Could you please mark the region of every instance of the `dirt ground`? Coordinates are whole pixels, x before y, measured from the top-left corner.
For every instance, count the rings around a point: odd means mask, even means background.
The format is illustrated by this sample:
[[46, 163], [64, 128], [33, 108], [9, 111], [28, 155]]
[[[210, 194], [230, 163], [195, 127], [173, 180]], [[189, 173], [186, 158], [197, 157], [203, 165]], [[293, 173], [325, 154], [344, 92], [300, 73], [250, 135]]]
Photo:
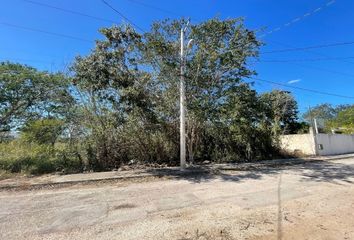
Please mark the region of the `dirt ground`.
[[152, 179], [142, 182], [111, 183], [95, 185], [75, 186], [58, 189], [45, 189], [41, 190], [0, 192], [0, 239], [161, 239], [198, 240], [211, 239], [229, 240], [234, 239], [247, 239], [251, 240], [262, 239], [354, 239], [354, 158], [327, 162], [314, 162], [278, 169], [264, 169], [256, 171], [226, 171], [216, 176], [206, 175], [183, 177], [171, 179]]

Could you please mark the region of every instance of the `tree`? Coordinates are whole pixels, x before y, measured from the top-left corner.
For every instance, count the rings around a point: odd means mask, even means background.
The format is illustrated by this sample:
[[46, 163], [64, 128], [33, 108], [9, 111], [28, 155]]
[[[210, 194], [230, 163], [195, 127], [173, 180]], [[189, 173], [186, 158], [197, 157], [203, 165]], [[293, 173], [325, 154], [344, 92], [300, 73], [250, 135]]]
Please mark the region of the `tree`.
[[344, 132], [342, 133], [354, 134], [354, 106], [350, 106], [352, 107], [347, 107], [343, 110], [338, 113], [336, 117], [331, 120], [328, 120], [326, 123], [326, 127], [331, 130], [334, 129], [339, 129], [337, 130]]
[[292, 96], [290, 92], [286, 91], [278, 90], [273, 90], [273, 91], [261, 94], [260, 98], [263, 104], [264, 110], [266, 114], [267, 120], [272, 127], [273, 136], [274, 135], [276, 136], [282, 133], [292, 133], [296, 132], [297, 127], [296, 127], [298, 111], [297, 103], [293, 96]]
[[[179, 33], [186, 20], [167, 20], [154, 23], [150, 31], [142, 35], [129, 26], [115, 26], [100, 30], [106, 39], [98, 41], [90, 55], [77, 58], [73, 66], [74, 80], [86, 103], [84, 107], [91, 120], [90, 129], [94, 136], [91, 143], [97, 158], [111, 159], [109, 165], [120, 164], [130, 158], [153, 161], [165, 158], [177, 164], [178, 154], [178, 90], [180, 60], [179, 53]], [[255, 73], [247, 66], [247, 59], [258, 56], [258, 47], [262, 44], [256, 40], [254, 32], [245, 28], [242, 19], [220, 20], [216, 18], [203, 23], [191, 26], [189, 35], [196, 43], [187, 55], [187, 116], [188, 152], [190, 160], [214, 157], [227, 158], [225, 154], [216, 154], [220, 149], [216, 147], [207, 148], [202, 144], [209, 140], [214, 142], [222, 140], [218, 146], [226, 146], [232, 137], [226, 133], [232, 127], [228, 121], [232, 118], [232, 100], [235, 107], [239, 101], [246, 101], [245, 106], [258, 97], [242, 80]], [[247, 129], [256, 128], [260, 109], [256, 109], [247, 117], [252, 120], [243, 121], [241, 134], [246, 143], [231, 146], [229, 159], [241, 159], [247, 151], [237, 151], [238, 148], [255, 144], [247, 136]], [[225, 135], [219, 138], [215, 137], [218, 125], [226, 130]], [[241, 93], [245, 96], [236, 101], [234, 96]], [[232, 158], [231, 154], [240, 154]], [[115, 134], [119, 134], [118, 140]]]
[[[105, 36], [104, 40], [98, 41], [95, 48], [89, 56], [85, 57], [78, 57], [72, 67], [74, 74], [73, 80], [77, 87], [83, 109], [84, 116], [84, 123], [91, 135], [87, 143], [90, 154], [91, 162], [95, 162], [95, 167], [100, 168], [115, 167], [127, 162], [136, 156], [136, 152], [144, 151], [147, 145], [143, 140], [148, 140], [146, 128], [142, 129], [141, 126], [154, 121], [154, 114], [152, 108], [152, 103], [149, 98], [153, 91], [149, 89], [150, 76], [146, 71], [138, 69], [143, 67], [139, 66], [138, 62], [141, 56], [142, 36], [135, 32], [134, 29], [128, 26], [115, 27], [101, 29], [101, 33]], [[128, 131], [134, 132], [133, 141], [125, 137]], [[143, 161], [147, 154], [140, 154], [139, 160]], [[127, 147], [130, 143], [132, 147]], [[126, 128], [123, 127], [125, 123]], [[131, 131], [134, 129], [138, 131]]]
[[27, 122], [25, 126], [21, 129], [22, 135], [22, 136], [26, 141], [31, 143], [32, 142], [40, 144], [47, 144], [53, 146], [62, 132], [63, 130], [64, 122], [60, 120], [56, 119], [40, 119], [42, 120], [38, 120]]
[[332, 125], [332, 121], [336, 119], [337, 118], [339, 113], [345, 110], [349, 109], [354, 105], [340, 105], [334, 106], [328, 103], [323, 103], [325, 104], [320, 104], [310, 109], [306, 112], [303, 114], [303, 118], [309, 123], [314, 119], [316, 119], [322, 123], [323, 124], [319, 127], [321, 131], [330, 132], [331, 132]]
[[32, 120], [44, 117], [59, 117], [68, 112], [69, 105], [73, 104], [74, 100], [69, 91], [69, 80], [59, 73], [53, 74], [39, 71], [29, 66], [7, 62], [2, 62], [0, 65], [0, 129], [5, 129], [10, 130], [12, 127], [19, 126], [28, 120]]
[[[220, 125], [220, 120], [230, 99], [242, 89], [242, 78], [247, 78], [254, 73], [247, 65], [247, 59], [258, 56], [258, 47], [262, 44], [255, 39], [255, 34], [244, 27], [242, 19], [233, 19], [222, 21], [216, 18], [197, 25], [191, 25], [189, 37], [194, 40], [194, 47], [187, 53], [186, 70], [187, 126], [187, 148], [190, 160], [195, 157], [200, 159], [210, 157], [211, 151], [219, 151], [216, 147], [208, 148], [206, 152], [203, 144], [199, 144], [203, 138], [211, 140], [210, 134], [216, 136], [211, 129], [216, 125]], [[163, 21], [154, 23], [151, 32], [146, 34], [147, 46], [144, 59], [150, 62], [156, 71], [156, 77], [155, 84], [166, 91], [156, 91], [159, 93], [158, 106], [162, 110], [164, 122], [172, 123], [177, 121], [179, 112], [177, 108], [178, 94], [179, 65], [180, 65], [178, 40], [179, 42], [179, 32], [185, 21]], [[207, 132], [205, 128], [209, 128]]]
[[329, 120], [334, 119], [337, 113], [336, 109], [331, 104], [325, 103], [316, 106], [310, 109], [306, 112], [303, 114], [303, 118], [308, 122], [311, 122], [314, 118], [318, 119]]

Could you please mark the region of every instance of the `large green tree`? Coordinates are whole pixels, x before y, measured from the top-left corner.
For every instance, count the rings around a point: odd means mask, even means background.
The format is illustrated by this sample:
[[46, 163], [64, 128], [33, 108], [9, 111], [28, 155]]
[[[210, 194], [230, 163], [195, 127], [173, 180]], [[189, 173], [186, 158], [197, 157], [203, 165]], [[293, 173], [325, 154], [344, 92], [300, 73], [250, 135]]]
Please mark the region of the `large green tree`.
[[[217, 136], [217, 130], [213, 127], [220, 124], [220, 119], [225, 117], [225, 109], [229, 108], [231, 99], [242, 91], [248, 91], [241, 80], [254, 74], [247, 64], [247, 60], [258, 55], [258, 47], [262, 44], [257, 41], [253, 32], [245, 28], [242, 19], [234, 19], [222, 21], [218, 19], [212, 19], [203, 23], [191, 26], [189, 37], [194, 40], [191, 50], [187, 48], [186, 59], [186, 69], [187, 127], [188, 139], [187, 143], [190, 160], [194, 158], [207, 158], [210, 153], [217, 151], [217, 145], [207, 147], [199, 142], [204, 138], [211, 142], [211, 136]], [[156, 77], [153, 82], [160, 89], [158, 103], [159, 112], [163, 113], [164, 122], [175, 123], [178, 119], [178, 95], [180, 62], [179, 53], [179, 35], [181, 27], [187, 22], [183, 21], [163, 21], [154, 23], [152, 29], [146, 36], [147, 51], [144, 52], [144, 59], [154, 67]], [[245, 127], [236, 125], [233, 127]]]
[[2, 62], [0, 65], [0, 129], [4, 130], [8, 130], [14, 127], [18, 127], [28, 120], [32, 119], [32, 120], [44, 117], [58, 117], [62, 116], [68, 112], [68, 108], [74, 103], [73, 97], [70, 93], [69, 85], [69, 81], [64, 75], [59, 73], [53, 74], [46, 72], [39, 71], [31, 67], [24, 65], [7, 62]]
[[[151, 31], [139, 35], [131, 26], [115, 26], [100, 30], [106, 39], [98, 41], [96, 46], [88, 56], [77, 58], [73, 66], [74, 80], [86, 103], [84, 107], [96, 127], [91, 130], [100, 137], [95, 137], [92, 144], [96, 146], [95, 156], [113, 156], [112, 161], [121, 162], [119, 158], [152, 159], [170, 159], [177, 163], [178, 153], [178, 105], [180, 66], [179, 45], [180, 29], [186, 24], [186, 20], [167, 20], [153, 23]], [[244, 27], [242, 19], [221, 20], [216, 18], [197, 25], [191, 24], [188, 34], [195, 42], [186, 55], [186, 80], [188, 149], [190, 160], [215, 157], [231, 159], [235, 155], [234, 159], [242, 158], [246, 153], [240, 149], [255, 145], [248, 137], [247, 129], [256, 128], [262, 119], [256, 94], [241, 80], [254, 74], [247, 64], [249, 59], [258, 56], [258, 47], [262, 44], [257, 41], [254, 33]], [[245, 121], [232, 120], [232, 116], [242, 117], [242, 112], [236, 114], [233, 108], [239, 109], [237, 105], [250, 107]], [[227, 130], [234, 129], [235, 134], [216, 138], [219, 125]], [[221, 141], [220, 144], [207, 147], [201, 143]], [[227, 145], [231, 140], [234, 144], [241, 138], [240, 144]], [[223, 151], [222, 146], [227, 146], [231, 151]], [[117, 140], [113, 133], [122, 136]], [[96, 133], [97, 128], [103, 129]], [[234, 98], [238, 95], [243, 95], [239, 98]], [[218, 150], [222, 154], [215, 154]]]

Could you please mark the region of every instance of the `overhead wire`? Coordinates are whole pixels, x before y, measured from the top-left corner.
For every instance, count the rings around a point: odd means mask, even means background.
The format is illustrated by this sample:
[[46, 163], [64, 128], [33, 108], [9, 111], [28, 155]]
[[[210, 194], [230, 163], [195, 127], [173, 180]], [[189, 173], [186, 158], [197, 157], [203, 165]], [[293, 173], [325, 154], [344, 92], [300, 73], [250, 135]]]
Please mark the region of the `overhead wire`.
[[79, 41], [92, 43], [94, 41], [83, 38], [66, 34], [58, 33], [44, 30], [30, 27], [24, 26], [19, 25], [6, 22], [0, 22], [0, 24], [8, 27], [20, 29], [35, 32], [37, 32], [49, 35], [65, 38]]
[[[354, 97], [341, 95], [339, 94], [324, 92], [316, 90], [287, 85], [285, 84], [258, 78], [249, 78], [255, 80], [269, 83], [295, 89], [300, 90], [311, 92], [324, 95], [328, 95], [338, 97], [354, 99]], [[0, 24], [5, 25], [11, 27], [18, 28], [31, 31], [39, 32], [52, 35], [88, 42], [92, 42], [93, 41], [82, 38], [69, 35], [51, 32], [39, 29], [31, 28], [17, 25], [3, 22], [0, 22]], [[322, 45], [313, 46], [300, 48], [284, 49], [265, 52], [263, 53], [289, 52], [290, 51], [303, 51], [317, 48], [321, 48], [337, 46], [354, 44], [354, 42], [341, 42], [343, 43], [338, 43]], [[70, 10], [61, 8], [46, 4], [44, 4], [30, 0], [23, 0], [23, 1], [63, 11], [82, 16], [92, 18], [98, 20], [109, 22], [114, 22], [109, 20]], [[114, 11], [125, 20], [141, 31], [145, 33], [145, 30], [136, 24], [115, 8], [105, 0], [101, 0], [103, 3]], [[142, 3], [132, 0], [128, 1], [139, 3], [142, 5]], [[156, 10], [162, 11], [162, 9], [156, 8]], [[334, 60], [339, 58], [331, 58]], [[147, 7], [149, 5], [143, 4]]]
[[303, 20], [308, 17], [315, 14], [324, 9], [330, 6], [336, 2], [336, 0], [329, 0], [328, 2], [323, 5], [308, 12], [298, 17], [294, 18], [290, 21], [278, 27], [274, 28], [271, 30], [259, 36], [261, 38], [279, 31], [284, 28], [289, 27], [302, 20]]
[[[346, 73], [347, 72], [342, 72], [325, 68], [318, 67], [314, 66], [301, 64], [294, 62], [264, 62], [260, 60], [259, 63], [266, 63], [264, 64], [271, 63], [276, 63], [287, 64], [291, 64], [293, 66], [298, 66], [303, 68], [312, 69], [321, 72], [326, 72], [334, 74], [339, 75], [350, 77], [354, 77], [354, 74]], [[254, 62], [252, 63], [257, 63], [255, 62]]]
[[[344, 98], [354, 99], [354, 97], [342, 95], [334, 93], [325, 92], [312, 89], [305, 88], [293, 86], [291, 86], [284, 84], [272, 81], [270, 81], [258, 78], [250, 78], [258, 81], [267, 82], [273, 84], [282, 86], [295, 89], [324, 95], [331, 96], [339, 97]], [[107, 5], [109, 6], [125, 19], [133, 25], [137, 27], [137, 25], [130, 20], [125, 17], [120, 12], [115, 10], [112, 6], [108, 5], [106, 1], [104, 0], [100, 0], [102, 1]], [[336, 46], [343, 45], [348, 45], [353, 43], [346, 42], [344, 43], [336, 43]], [[330, 47], [334, 46], [333, 44], [331, 45], [320, 45], [316, 47]], [[335, 1], [336, 0], [332, 0], [327, 3], [326, 6], [332, 5]], [[319, 9], [317, 9], [313, 11], [318, 13]], [[299, 48], [295, 48], [299, 51], [301, 49]], [[305, 49], [301, 48], [302, 51], [307, 49]], [[132, 1], [136, 2], [137, 1], [131, 0], [128, 1]], [[140, 29], [140, 30], [144, 31], [141, 29]], [[311, 47], [314, 48], [314, 46]]]
[[[279, 31], [284, 27], [288, 27], [293, 25], [293, 24], [310, 16], [313, 15], [321, 10], [330, 6], [336, 2], [336, 0], [329, 0], [329, 1], [320, 7], [308, 12], [301, 16], [293, 19], [293, 20], [287, 23], [286, 23], [282, 26], [275, 28], [272, 30], [258, 37], [262, 38], [268, 35]], [[328, 55], [312, 51], [310, 50], [312, 49], [306, 49], [302, 48], [301, 50], [304, 51], [318, 55], [320, 55], [326, 57], [330, 57]], [[352, 64], [354, 64], [354, 63], [350, 61], [346, 61], [345, 59], [337, 59], [336, 61], [344, 62]], [[339, 45], [347, 45], [352, 43], [350, 42], [346, 42], [342, 43], [339, 43]], [[313, 46], [316, 48], [328, 47], [330, 46], [321, 45], [323, 46]], [[277, 42], [271, 41], [273, 43], [288, 46], [290, 45], [288, 45]], [[278, 50], [274, 50], [276, 51], [269, 51], [272, 53], [278, 52]], [[300, 51], [300, 47], [295, 49], [298, 49], [295, 51]], [[294, 51], [294, 49], [290, 51]], [[284, 52], [283, 50], [280, 51]]]
[[162, 12], [169, 14], [170, 14], [180, 17], [181, 15], [177, 13], [173, 12], [169, 10], [163, 9], [159, 7], [149, 4], [147, 4], [147, 3], [135, 0], [126, 0], [128, 1], [139, 5], [144, 7], [156, 10]]
[[145, 33], [145, 30], [136, 24], [131, 20], [123, 14], [109, 3], [107, 1], [103, 0], [100, 1], [107, 6], [112, 10], [115, 12], [121, 17], [128, 22], [133, 26], [135, 27], [144, 33]]
[[91, 15], [81, 12], [68, 9], [44, 3], [36, 1], [30, 0], [21, 0], [24, 2], [48, 8], [55, 9], [60, 11], [65, 12], [76, 15], [89, 18], [100, 21], [104, 22], [115, 23], [113, 20], [100, 17]]
[[270, 51], [262, 52], [262, 54], [281, 53], [286, 52], [305, 51], [307, 50], [325, 48], [338, 46], [353, 45], [354, 45], [354, 41], [350, 41], [346, 42], [340, 42], [328, 44], [318, 45], [303, 47], [299, 47], [284, 49], [274, 50]]
[[324, 95], [337, 97], [350, 99], [354, 99], [354, 96], [348, 96], [334, 93], [321, 91], [307, 88], [299, 87], [277, 82], [263, 79], [255, 77], [247, 77], [250, 79], [254, 79], [252, 80], [264, 82], [272, 84], [289, 88], [305, 91], [314, 93]]
[[326, 61], [341, 60], [350, 59], [354, 59], [354, 57], [328, 57], [326, 58], [312, 58], [294, 59], [270, 59], [260, 60], [260, 62], [280, 63], [284, 63], [299, 62], [311, 62]]

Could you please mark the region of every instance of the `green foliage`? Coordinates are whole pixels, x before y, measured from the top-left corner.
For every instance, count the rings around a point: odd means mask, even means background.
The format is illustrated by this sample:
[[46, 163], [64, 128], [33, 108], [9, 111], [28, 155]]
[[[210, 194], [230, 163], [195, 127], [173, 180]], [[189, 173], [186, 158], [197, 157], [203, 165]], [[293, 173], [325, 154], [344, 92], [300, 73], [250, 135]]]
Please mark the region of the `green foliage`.
[[[105, 28], [101, 30], [106, 39], [99, 41], [89, 56], [77, 58], [72, 68], [75, 74], [73, 78], [80, 96], [83, 109], [83, 123], [90, 133], [87, 140], [89, 161], [95, 169], [115, 167], [130, 161], [138, 162], [178, 164], [178, 141], [178, 88], [180, 62], [178, 45], [180, 29], [186, 20], [154, 22], [150, 32], [140, 35], [128, 26]], [[268, 128], [260, 128], [261, 123], [265, 123], [263, 110], [255, 91], [251, 90], [249, 85], [242, 83], [241, 79], [255, 73], [246, 66], [248, 58], [257, 57], [260, 44], [255, 38], [255, 34], [244, 27], [242, 19], [234, 19], [222, 21], [216, 18], [201, 24], [191, 26], [190, 37], [194, 39], [195, 46], [188, 52], [186, 74], [187, 92], [187, 147], [190, 161], [209, 159], [220, 161], [224, 159], [235, 160], [269, 157], [268, 153], [273, 151], [272, 137], [267, 137]]]
[[263, 105], [265, 113], [267, 117], [267, 121], [271, 124], [272, 128], [272, 132], [275, 137], [281, 134], [292, 133], [296, 132], [297, 119], [298, 111], [297, 103], [296, 101], [290, 92], [278, 90], [273, 90], [273, 91], [265, 93], [260, 96], [260, 99]]
[[28, 142], [30, 143], [32, 142], [40, 144], [49, 144], [53, 146], [60, 135], [62, 133], [63, 129], [64, 122], [62, 120], [54, 119], [41, 119], [39, 120], [38, 120], [27, 122], [25, 126], [21, 129], [22, 133], [22, 138]]
[[[22, 171], [37, 173], [54, 171], [89, 170], [106, 170], [133, 163], [178, 165], [179, 161], [179, 84], [181, 60], [179, 54], [179, 36], [181, 27], [185, 24], [186, 19], [154, 22], [149, 32], [140, 35], [130, 26], [115, 26], [101, 29], [104, 39], [96, 41], [96, 47], [86, 56], [77, 56], [71, 68], [72, 72], [71, 79], [60, 74], [50, 74], [25, 66], [7, 63], [1, 66], [9, 72], [1, 77], [1, 98], [0, 117], [3, 126], [11, 130], [16, 124], [22, 138], [1, 144], [1, 153], [0, 168], [15, 172]], [[248, 60], [258, 57], [260, 43], [256, 38], [254, 32], [245, 27], [242, 19], [221, 20], [216, 18], [199, 24], [190, 24], [189, 37], [194, 39], [194, 44], [186, 53], [187, 153], [190, 162], [209, 160], [215, 162], [252, 160], [270, 158], [277, 154], [277, 136], [283, 132], [295, 132], [297, 106], [293, 96], [289, 92], [279, 91], [258, 95], [251, 85], [243, 82], [243, 78], [248, 78], [256, 72], [248, 66]]]
[[335, 108], [330, 104], [324, 103], [326, 104], [321, 104], [314, 107], [310, 109], [306, 112], [303, 115], [303, 117], [307, 122], [311, 122], [311, 119], [317, 118], [316, 119], [330, 120], [334, 118], [336, 116], [337, 112]]
[[0, 143], [0, 169], [10, 172], [16, 173], [21, 172], [33, 174], [40, 174], [58, 171], [65, 172], [74, 172], [81, 171], [83, 166], [79, 157], [65, 148], [60, 148], [60, 147], [53, 151], [52, 146], [48, 145], [29, 144], [20, 140], [16, 140], [8, 143]]
[[28, 66], [6, 62], [0, 62], [0, 130], [9, 130], [15, 126], [18, 126], [22, 123], [30, 119], [35, 119], [39, 117], [57, 117], [66, 114], [70, 105], [73, 104], [73, 98], [70, 93], [68, 87], [69, 81], [64, 75], [59, 73], [55, 74], [50, 74], [46, 72], [42, 72]]
[[291, 133], [293, 134], [297, 133], [295, 134], [304, 134], [309, 133], [310, 127], [310, 126], [307, 122], [301, 121], [303, 122], [297, 122], [293, 124], [292, 123], [291, 129]]
[[350, 134], [354, 134], [354, 106], [350, 106], [352, 107], [348, 107], [338, 113], [336, 117], [326, 122], [326, 127], [331, 130], [331, 129], [338, 130], [344, 133]]
[[[343, 113], [341, 113], [346, 111], [347, 109], [350, 113], [350, 109], [354, 108], [353, 107], [353, 105], [342, 105], [332, 106], [331, 104], [325, 103], [326, 104], [321, 104], [314, 107], [310, 109], [306, 112], [303, 114], [303, 118], [308, 122], [311, 123], [311, 119], [315, 119], [324, 123], [324, 125], [323, 126], [319, 126], [320, 130], [325, 132], [330, 133], [337, 128], [341, 133], [340, 127], [341, 128], [346, 128], [346, 125], [351, 121], [350, 115], [349, 118], [348, 116], [349, 122], [347, 122], [343, 121]], [[348, 131], [344, 130], [343, 132], [350, 132], [350, 130]]]

